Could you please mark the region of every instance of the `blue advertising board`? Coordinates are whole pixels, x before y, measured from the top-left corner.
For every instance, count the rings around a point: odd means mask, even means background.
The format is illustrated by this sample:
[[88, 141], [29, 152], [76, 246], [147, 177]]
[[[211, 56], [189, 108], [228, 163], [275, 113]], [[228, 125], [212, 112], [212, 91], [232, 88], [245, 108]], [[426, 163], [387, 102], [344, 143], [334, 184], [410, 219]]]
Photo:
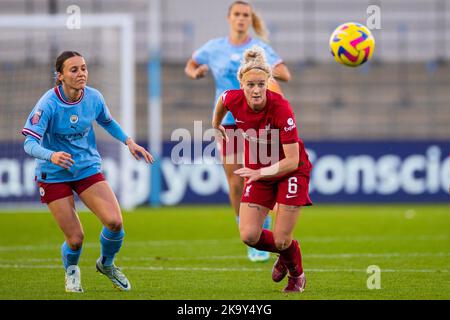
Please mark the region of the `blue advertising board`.
[[[313, 168], [310, 185], [310, 195], [314, 203], [391, 203], [395, 202], [412, 203], [440, 203], [449, 202], [450, 168], [450, 142], [445, 141], [305, 141]], [[179, 164], [174, 160], [173, 151], [178, 142], [165, 142], [161, 164], [162, 190], [160, 196], [161, 205], [174, 205], [186, 203], [228, 203], [228, 188], [222, 166], [203, 153], [207, 150], [207, 144], [201, 144], [193, 164]], [[34, 179], [34, 160], [25, 154], [21, 142], [0, 143], [0, 203], [27, 203], [38, 201], [38, 192]], [[107, 179], [112, 182], [117, 180], [120, 169], [117, 155], [102, 150], [117, 150], [117, 146], [111, 149], [102, 144], [100, 151], [103, 157]], [[150, 183], [149, 174], [142, 175], [138, 172], [132, 176], [136, 181], [136, 185], [142, 186]], [[140, 197], [138, 204], [147, 204], [148, 199]]]

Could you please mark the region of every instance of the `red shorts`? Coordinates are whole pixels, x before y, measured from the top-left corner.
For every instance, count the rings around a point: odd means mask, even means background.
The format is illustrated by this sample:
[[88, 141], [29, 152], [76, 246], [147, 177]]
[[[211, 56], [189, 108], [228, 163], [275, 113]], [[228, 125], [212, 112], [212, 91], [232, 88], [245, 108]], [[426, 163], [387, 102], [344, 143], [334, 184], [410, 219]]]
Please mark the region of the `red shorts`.
[[309, 177], [297, 173], [276, 181], [260, 180], [245, 185], [243, 195], [241, 199], [241, 203], [254, 203], [268, 208], [273, 209], [276, 203], [292, 206], [309, 206], [313, 204], [309, 196]]
[[227, 142], [223, 139], [221, 143], [218, 146], [222, 156], [223, 163], [230, 164], [244, 164], [244, 139], [242, 135], [234, 132], [238, 129], [237, 125], [224, 125], [229, 141]]
[[94, 184], [101, 181], [106, 181], [102, 173], [98, 173], [83, 179], [75, 181], [64, 182], [56, 183], [50, 183], [38, 182], [39, 191], [41, 198], [41, 203], [47, 203], [73, 195], [74, 190], [78, 195]]

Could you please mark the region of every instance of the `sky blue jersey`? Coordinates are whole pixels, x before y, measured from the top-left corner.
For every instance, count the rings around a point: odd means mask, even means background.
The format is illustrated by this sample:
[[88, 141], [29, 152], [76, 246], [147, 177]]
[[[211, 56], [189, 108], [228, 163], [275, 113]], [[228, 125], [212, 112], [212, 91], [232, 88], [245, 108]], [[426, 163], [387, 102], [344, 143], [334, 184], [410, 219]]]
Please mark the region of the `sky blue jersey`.
[[93, 124], [94, 120], [114, 136], [123, 142], [128, 138], [123, 132], [117, 122], [113, 119], [101, 93], [96, 89], [86, 86], [83, 91], [78, 101], [70, 102], [65, 97], [61, 85], [47, 91], [38, 102], [28, 117], [22, 132], [32, 142], [38, 141], [42, 150], [55, 152], [62, 151], [69, 153], [75, 162], [68, 170], [50, 162], [46, 155], [47, 160], [42, 159], [36, 159], [36, 176], [38, 181], [51, 183], [80, 180], [97, 173], [101, 172], [101, 158], [97, 149]]
[[[214, 105], [225, 90], [235, 89], [239, 89], [240, 85], [237, 78], [237, 74], [245, 50], [255, 45], [262, 47], [265, 51], [267, 62], [273, 67], [282, 62], [282, 60], [268, 44], [256, 38], [251, 38], [245, 43], [238, 46], [231, 44], [228, 37], [224, 37], [211, 40], [195, 51], [192, 57], [197, 64], [207, 64], [214, 78], [216, 87], [215, 101]], [[225, 125], [236, 124], [233, 117], [229, 111], [221, 123]]]

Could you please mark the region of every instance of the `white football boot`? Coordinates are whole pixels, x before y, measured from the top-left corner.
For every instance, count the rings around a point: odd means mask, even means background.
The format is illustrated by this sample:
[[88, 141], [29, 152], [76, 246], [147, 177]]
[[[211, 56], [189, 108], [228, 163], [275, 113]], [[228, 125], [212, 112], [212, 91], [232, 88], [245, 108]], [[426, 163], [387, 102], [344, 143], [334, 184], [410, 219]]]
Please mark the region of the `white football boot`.
[[83, 293], [83, 290], [81, 284], [81, 275], [79, 267], [76, 265], [69, 265], [66, 271], [65, 278], [65, 291], [68, 292], [79, 293]]
[[96, 263], [96, 267], [97, 271], [103, 274], [108, 277], [116, 288], [122, 291], [128, 291], [131, 289], [131, 285], [125, 275], [121, 272], [120, 268], [116, 267], [114, 264], [110, 266], [104, 266], [101, 262], [101, 258], [99, 258]]

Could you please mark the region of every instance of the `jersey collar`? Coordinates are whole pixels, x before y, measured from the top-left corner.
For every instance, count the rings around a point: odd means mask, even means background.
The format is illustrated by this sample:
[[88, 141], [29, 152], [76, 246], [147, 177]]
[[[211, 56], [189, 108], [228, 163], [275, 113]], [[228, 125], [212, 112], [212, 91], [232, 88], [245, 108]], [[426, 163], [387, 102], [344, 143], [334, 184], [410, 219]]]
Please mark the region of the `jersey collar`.
[[252, 41], [252, 37], [250, 36], [248, 36], [244, 42], [240, 44], [237, 45], [232, 43], [229, 35], [227, 38], [227, 40], [229, 45], [233, 47], [238, 48], [243, 47], [247, 45]]
[[59, 86], [54, 87], [54, 90], [56, 94], [60, 101], [68, 105], [73, 105], [77, 104], [83, 99], [84, 95], [84, 90], [82, 90], [80, 97], [77, 101], [72, 102], [65, 100], [65, 99], [64, 95], [62, 91], [62, 87], [61, 85]]

